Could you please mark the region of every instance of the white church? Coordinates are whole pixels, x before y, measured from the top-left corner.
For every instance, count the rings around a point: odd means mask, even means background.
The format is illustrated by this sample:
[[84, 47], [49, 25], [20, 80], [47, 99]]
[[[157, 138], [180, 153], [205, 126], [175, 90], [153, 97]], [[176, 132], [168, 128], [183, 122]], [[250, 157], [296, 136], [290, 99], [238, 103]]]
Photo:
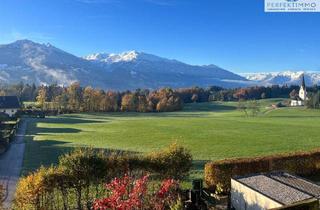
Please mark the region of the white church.
[[291, 100], [291, 106], [304, 106], [304, 103], [307, 99], [307, 94], [306, 87], [305, 83], [304, 74], [302, 74], [302, 84], [301, 84], [299, 92], [299, 96], [295, 97], [297, 98], [293, 100]]

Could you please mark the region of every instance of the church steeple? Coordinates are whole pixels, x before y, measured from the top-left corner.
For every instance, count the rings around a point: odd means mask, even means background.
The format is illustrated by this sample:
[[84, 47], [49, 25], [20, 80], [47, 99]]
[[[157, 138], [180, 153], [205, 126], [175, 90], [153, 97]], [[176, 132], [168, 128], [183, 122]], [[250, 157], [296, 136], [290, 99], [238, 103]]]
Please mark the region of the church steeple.
[[305, 80], [304, 75], [303, 73], [301, 77], [302, 77], [302, 81], [301, 88], [302, 86], [305, 90], [306, 87], [305, 84]]
[[301, 77], [302, 81], [301, 86], [299, 92], [299, 96], [302, 101], [305, 101], [307, 99], [307, 95], [305, 81], [304, 75], [303, 73]]

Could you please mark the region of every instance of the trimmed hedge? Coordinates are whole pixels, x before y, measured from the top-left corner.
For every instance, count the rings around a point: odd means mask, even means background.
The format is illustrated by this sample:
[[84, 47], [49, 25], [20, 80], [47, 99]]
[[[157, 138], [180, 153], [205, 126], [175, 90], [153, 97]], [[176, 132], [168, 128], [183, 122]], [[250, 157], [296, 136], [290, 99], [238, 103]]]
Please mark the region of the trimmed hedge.
[[0, 128], [0, 154], [6, 151], [6, 150], [9, 145], [9, 143], [13, 141], [16, 135], [16, 132], [19, 126], [20, 120], [19, 118], [15, 123], [1, 123]]
[[282, 154], [253, 158], [249, 158], [229, 159], [217, 161], [210, 162], [205, 165], [205, 181], [208, 186], [211, 190], [215, 190], [217, 185], [221, 186], [225, 192], [229, 192], [230, 188], [231, 178], [235, 176], [242, 176], [257, 173], [263, 173], [275, 171], [283, 171], [299, 175], [310, 175], [316, 172], [320, 172], [320, 149], [316, 149], [308, 152], [301, 152]]

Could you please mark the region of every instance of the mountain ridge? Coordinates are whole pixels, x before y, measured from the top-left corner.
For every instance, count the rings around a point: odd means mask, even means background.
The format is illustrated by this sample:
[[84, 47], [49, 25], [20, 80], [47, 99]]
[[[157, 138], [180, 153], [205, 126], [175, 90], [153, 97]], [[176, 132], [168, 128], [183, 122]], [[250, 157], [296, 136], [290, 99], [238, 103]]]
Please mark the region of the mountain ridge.
[[174, 88], [196, 86], [200, 86], [204, 87], [213, 85], [227, 87], [237, 87], [247, 80], [243, 77], [214, 65], [198, 66], [191, 65], [172, 59], [163, 58], [158, 56], [142, 52], [134, 51], [125, 52], [118, 54], [98, 53], [82, 57], [75, 56], [50, 44], [42, 44], [34, 42], [30, 40], [19, 40], [13, 43], [0, 45], [0, 81], [4, 83], [17, 83], [21, 81], [26, 83], [45, 84], [56, 83], [60, 85], [68, 85], [78, 80], [81, 84], [105, 89], [124, 90], [129, 89], [146, 88], [153, 89], [170, 86]]
[[295, 71], [274, 72], [260, 73], [250, 73], [239, 75], [226, 70], [214, 64], [206, 65], [193, 65], [184, 63], [174, 59], [170, 59], [147, 53], [134, 50], [123, 52], [118, 54], [112, 53], [96, 53], [81, 57], [76, 56], [54, 46], [49, 43], [43, 44], [37, 43], [30, 40], [19, 40], [13, 43], [0, 45], [0, 82], [8, 84], [19, 83], [21, 80], [25, 83], [34, 83], [38, 85], [46, 85], [54, 83], [65, 86], [77, 81], [84, 86], [92, 86], [97, 88], [117, 90], [132, 90], [140, 88], [155, 89], [165, 87], [179, 88], [197, 86], [201, 87], [218, 86], [229, 88], [252, 86], [258, 85], [262, 86], [279, 85], [299, 85], [301, 73], [305, 73], [306, 82], [308, 86], [316, 84], [320, 85], [320, 73], [315, 72]]
[[251, 81], [254, 81], [264, 86], [277, 85], [300, 85], [301, 83], [301, 78], [302, 74], [304, 74], [307, 86], [320, 85], [320, 72], [298, 71], [294, 71], [286, 70], [288, 71], [278, 72], [267, 72], [255, 73], [251, 73], [241, 74], [247, 79]]

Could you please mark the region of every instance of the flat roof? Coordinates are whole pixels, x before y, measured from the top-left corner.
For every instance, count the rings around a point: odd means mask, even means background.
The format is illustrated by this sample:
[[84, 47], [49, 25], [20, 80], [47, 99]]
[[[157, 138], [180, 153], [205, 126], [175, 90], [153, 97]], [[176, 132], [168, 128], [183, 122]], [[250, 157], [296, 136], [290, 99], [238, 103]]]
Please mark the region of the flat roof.
[[235, 180], [277, 202], [283, 205], [288, 205], [305, 200], [313, 198], [318, 198], [320, 195], [320, 186], [304, 179], [287, 173], [281, 172], [276, 172], [278, 173], [259, 174], [243, 177], [233, 178]]
[[272, 173], [268, 176], [280, 182], [288, 185], [294, 188], [313, 196], [314, 197], [320, 197], [320, 186], [314, 183], [303, 178], [299, 177], [286, 173]]

